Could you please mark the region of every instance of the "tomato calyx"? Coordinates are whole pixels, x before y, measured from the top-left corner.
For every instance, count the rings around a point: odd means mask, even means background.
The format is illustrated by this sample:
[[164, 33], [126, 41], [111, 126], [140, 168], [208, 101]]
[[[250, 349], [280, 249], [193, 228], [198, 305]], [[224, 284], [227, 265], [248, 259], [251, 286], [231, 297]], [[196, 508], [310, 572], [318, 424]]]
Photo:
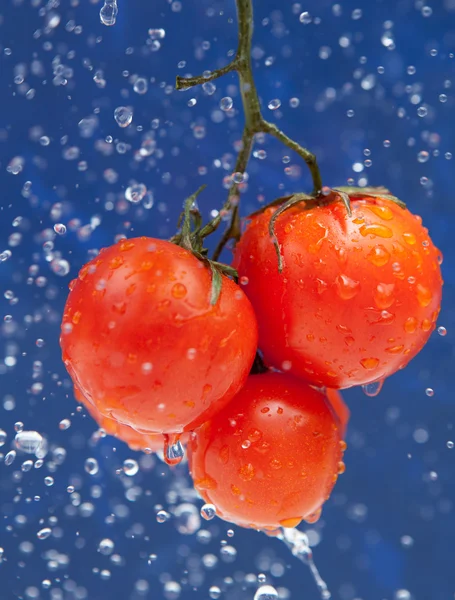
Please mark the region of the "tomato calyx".
[[366, 198], [379, 198], [388, 200], [394, 202], [403, 209], [406, 209], [406, 204], [391, 194], [387, 188], [383, 187], [363, 187], [344, 186], [335, 188], [325, 188], [315, 195], [310, 195], [303, 193], [298, 193], [288, 196], [278, 198], [250, 215], [250, 218], [262, 213], [269, 208], [279, 206], [270, 219], [268, 230], [277, 254], [279, 272], [281, 273], [283, 268], [283, 259], [279, 243], [276, 235], [275, 228], [277, 220], [285, 211], [298, 204], [304, 203], [304, 208], [307, 210], [328, 205], [334, 202], [341, 200], [345, 207], [349, 217], [352, 216], [351, 203], [351, 199]]
[[222, 275], [230, 277], [237, 282], [238, 276], [237, 272], [233, 267], [208, 258], [208, 251], [204, 246], [204, 239], [216, 230], [220, 222], [213, 220], [204, 226], [202, 216], [197, 206], [196, 200], [199, 195], [207, 186], [203, 185], [193, 194], [186, 199], [184, 203], [184, 208], [179, 218], [178, 225], [181, 226], [180, 232], [174, 235], [169, 241], [185, 249], [190, 252], [199, 260], [211, 270], [212, 280], [210, 303], [212, 306], [216, 305], [220, 296], [222, 288]]

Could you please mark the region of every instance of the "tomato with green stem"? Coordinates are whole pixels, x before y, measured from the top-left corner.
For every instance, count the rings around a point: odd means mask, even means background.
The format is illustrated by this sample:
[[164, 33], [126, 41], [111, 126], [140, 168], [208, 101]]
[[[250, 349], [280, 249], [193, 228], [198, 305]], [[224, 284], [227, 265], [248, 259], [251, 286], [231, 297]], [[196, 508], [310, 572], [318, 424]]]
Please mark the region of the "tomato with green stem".
[[106, 249], [81, 269], [78, 278], [72, 282], [64, 313], [60, 340], [65, 364], [76, 386], [100, 414], [143, 433], [179, 433], [196, 427], [218, 410], [240, 389], [247, 377], [255, 355], [257, 340], [256, 319], [250, 303], [240, 288], [229, 278], [222, 276], [221, 292], [216, 303], [212, 303], [212, 274], [210, 269], [189, 251], [166, 241], [144, 237], [121, 241]]
[[329, 496], [339, 472], [345, 468], [341, 461], [344, 447], [341, 437], [339, 422], [325, 395], [299, 379], [281, 373], [266, 373], [250, 376], [242, 389], [229, 404], [194, 432], [189, 444], [190, 469], [195, 486], [205, 501], [215, 504], [219, 517], [243, 526], [261, 529], [274, 529], [281, 526], [294, 528], [303, 518], [313, 522], [319, 514], [322, 504]]
[[259, 323], [259, 345], [266, 364], [291, 373], [316, 385], [341, 389], [383, 380], [405, 366], [423, 347], [434, 328], [439, 313], [442, 289], [440, 266], [441, 259], [420, 219], [387, 197], [380, 197], [361, 190], [350, 195], [351, 215], [335, 190], [322, 204], [301, 202], [280, 213], [273, 225], [275, 207], [252, 216], [240, 241], [236, 247], [233, 265], [237, 269], [245, 291], [252, 303]]

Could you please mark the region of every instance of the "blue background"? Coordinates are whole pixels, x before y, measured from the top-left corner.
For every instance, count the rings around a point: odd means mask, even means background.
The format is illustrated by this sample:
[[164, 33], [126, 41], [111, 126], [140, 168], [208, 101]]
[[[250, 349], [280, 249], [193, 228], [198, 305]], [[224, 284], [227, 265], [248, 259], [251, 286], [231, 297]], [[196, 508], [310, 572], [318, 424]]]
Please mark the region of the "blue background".
[[[258, 584], [249, 574], [265, 573], [283, 598], [319, 598], [308, 571], [283, 546], [261, 534], [236, 528], [234, 538], [227, 537], [228, 524], [216, 519], [202, 525], [213, 534], [209, 544], [177, 532], [175, 516], [165, 523], [155, 521], [158, 504], [169, 510], [190, 494], [184, 465], [173, 473], [157, 459], [141, 458], [110, 437], [91, 444], [95, 423], [77, 411], [58, 347], [59, 323], [69, 281], [98, 248], [112, 243], [118, 234], [170, 237], [184, 198], [203, 183], [209, 184], [199, 203], [205, 217], [221, 206], [227, 194], [222, 181], [231, 171], [243, 118], [235, 74], [216, 81], [212, 96], [199, 87], [186, 92], [172, 91], [175, 74], [197, 74], [227, 63], [228, 52], [236, 47], [235, 9], [233, 0], [166, 1], [120, 0], [117, 24], [109, 29], [99, 22], [100, 4], [83, 0], [41, 2], [2, 0], [0, 7], [0, 253], [10, 248], [12, 256], [0, 264], [2, 318], [0, 345], [0, 427], [9, 435], [3, 453], [13, 448], [15, 421], [46, 436], [50, 449], [42, 468], [21, 473], [20, 464], [29, 457], [19, 453], [11, 466], [0, 463], [0, 548], [0, 598], [105, 599], [165, 598], [165, 580], [181, 582], [181, 599], [206, 599], [211, 585], [220, 585], [223, 599], [251, 599]], [[347, 466], [309, 539], [322, 538], [314, 550], [316, 561], [335, 598], [371, 600], [446, 600], [454, 597], [454, 451], [446, 443], [455, 439], [453, 390], [454, 322], [454, 179], [455, 149], [455, 4], [453, 0], [432, 0], [432, 15], [420, 0], [342, 1], [339, 10], [326, 0], [300, 4], [284, 0], [256, 0], [255, 62], [257, 84], [265, 116], [318, 155], [325, 185], [345, 185], [349, 178], [387, 187], [423, 218], [443, 256], [444, 300], [439, 323], [449, 331], [444, 338], [434, 333], [424, 351], [404, 370], [387, 381], [379, 397], [369, 399], [358, 389], [345, 393], [352, 412], [346, 457]], [[266, 159], [251, 158], [248, 187], [242, 198], [242, 215], [289, 191], [311, 189], [305, 165], [275, 140], [267, 139], [258, 147], [267, 151]], [[133, 181], [144, 183], [153, 195], [153, 207], [126, 203], [123, 192]], [[154, 131], [156, 151], [140, 163], [134, 157], [145, 132]], [[133, 124], [120, 130], [113, 117], [116, 106], [133, 106]], [[116, 474], [124, 459], [134, 456], [143, 466], [134, 478]], [[69, 261], [72, 270], [65, 277], [51, 271], [48, 252]], [[90, 137], [81, 137], [80, 120], [96, 113], [97, 124]], [[234, 563], [225, 562], [219, 554], [222, 539], [238, 549]], [[149, 27], [166, 29], [159, 50], [147, 42]], [[135, 74], [150, 80], [147, 94], [132, 91]], [[87, 457], [99, 460], [100, 473], [91, 477], [83, 469]], [[103, 537], [116, 543], [112, 558], [97, 551]], [[235, 108], [229, 116], [219, 110], [220, 99], [232, 96]], [[35, 534], [52, 519], [53, 534], [43, 541]], [[205, 554], [217, 555], [219, 563], [211, 569], [201, 562]], [[16, 156], [22, 158], [22, 170], [16, 175], [9, 172]], [[84, 518], [80, 503], [92, 502], [94, 514]], [[114, 169], [119, 176], [115, 184], [106, 181], [105, 169]], [[54, 448], [66, 448], [66, 459], [59, 466]], [[53, 234], [54, 223], [66, 224], [66, 236]], [[305, 26], [298, 17], [305, 9], [314, 19]], [[285, 167], [300, 167], [300, 177], [288, 176]], [[275, 112], [266, 107], [273, 98], [282, 102]], [[70, 418], [71, 428], [60, 431], [59, 421]], [[2, 364], [5, 356], [17, 358], [14, 367]], [[421, 150], [430, 153], [427, 162], [417, 160]], [[54, 486], [44, 485], [45, 476], [54, 476]], [[52, 580], [51, 591], [41, 587], [44, 579]], [[118, 152], [117, 141], [128, 145], [124, 154]], [[289, 99], [298, 98], [300, 105], [292, 109]], [[40, 144], [39, 137], [48, 135], [49, 145]], [[149, 554], [156, 553], [158, 558], [148, 565]], [[50, 239], [54, 250], [42, 248]]]

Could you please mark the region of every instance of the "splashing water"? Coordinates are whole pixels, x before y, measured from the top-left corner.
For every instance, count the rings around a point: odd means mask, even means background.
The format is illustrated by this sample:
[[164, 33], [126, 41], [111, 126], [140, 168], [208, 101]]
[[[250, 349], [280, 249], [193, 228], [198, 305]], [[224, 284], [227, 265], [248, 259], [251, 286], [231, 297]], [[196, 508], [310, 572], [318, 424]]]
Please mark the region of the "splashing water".
[[118, 14], [118, 8], [116, 0], [106, 0], [103, 6], [100, 10], [100, 22], [107, 26], [112, 26], [116, 23], [116, 19]]
[[325, 582], [321, 577], [313, 559], [313, 554], [308, 542], [308, 538], [306, 534], [296, 529], [283, 528], [282, 533], [278, 535], [278, 539], [282, 540], [291, 551], [293, 555], [308, 566], [319, 590], [322, 600], [328, 600], [331, 598], [331, 594]]

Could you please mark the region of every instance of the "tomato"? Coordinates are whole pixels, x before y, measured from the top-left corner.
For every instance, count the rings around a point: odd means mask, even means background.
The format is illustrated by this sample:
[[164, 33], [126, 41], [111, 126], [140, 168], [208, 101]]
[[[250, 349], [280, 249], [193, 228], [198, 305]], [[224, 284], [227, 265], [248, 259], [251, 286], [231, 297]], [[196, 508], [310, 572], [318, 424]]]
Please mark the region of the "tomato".
[[195, 487], [206, 502], [214, 504], [220, 517], [240, 525], [259, 529], [296, 526], [303, 518], [313, 521], [318, 517], [322, 503], [328, 498], [338, 474], [344, 466], [341, 462], [344, 444], [341, 440], [337, 419], [323, 394], [302, 381], [286, 374], [266, 373], [249, 377], [244, 387], [227, 406], [196, 430], [189, 442], [190, 468]]
[[255, 356], [257, 341], [257, 327], [253, 309], [241, 289], [231, 280], [223, 276], [222, 293], [214, 306], [210, 304], [212, 278], [210, 270], [188, 251], [166, 241], [148, 238], [137, 238], [122, 241], [100, 252], [99, 256], [83, 267], [78, 277], [70, 286], [71, 290], [65, 307], [60, 341], [65, 364], [76, 386], [100, 414], [143, 433], [177, 433], [194, 428], [235, 395], [246, 379]]
[[102, 429], [109, 435], [116, 437], [128, 445], [132, 451], [143, 451], [148, 450], [153, 452], [162, 451], [164, 447], [164, 439], [162, 434], [150, 434], [141, 433], [129, 426], [121, 423], [111, 418], [102, 415], [95, 406], [85, 399], [79, 390], [75, 386], [74, 394], [77, 401], [85, 405], [88, 412], [98, 425]]
[[441, 259], [419, 217], [400, 207], [389, 199], [353, 196], [351, 200], [352, 217], [340, 201], [307, 209], [302, 202], [278, 215], [275, 230], [284, 267], [279, 273], [277, 255], [268, 228], [275, 208], [270, 208], [252, 218], [235, 250], [234, 266], [245, 283], [244, 289], [253, 304], [259, 324], [259, 346], [268, 365], [303, 378], [316, 385], [339, 389], [379, 381], [404, 367], [423, 347], [435, 326], [441, 302], [442, 281], [439, 263]]
[[336, 390], [327, 388], [326, 393], [328, 399], [339, 421], [341, 437], [344, 439], [345, 437], [348, 424], [350, 417], [350, 411], [348, 407], [344, 401], [342, 396], [340, 392]]

